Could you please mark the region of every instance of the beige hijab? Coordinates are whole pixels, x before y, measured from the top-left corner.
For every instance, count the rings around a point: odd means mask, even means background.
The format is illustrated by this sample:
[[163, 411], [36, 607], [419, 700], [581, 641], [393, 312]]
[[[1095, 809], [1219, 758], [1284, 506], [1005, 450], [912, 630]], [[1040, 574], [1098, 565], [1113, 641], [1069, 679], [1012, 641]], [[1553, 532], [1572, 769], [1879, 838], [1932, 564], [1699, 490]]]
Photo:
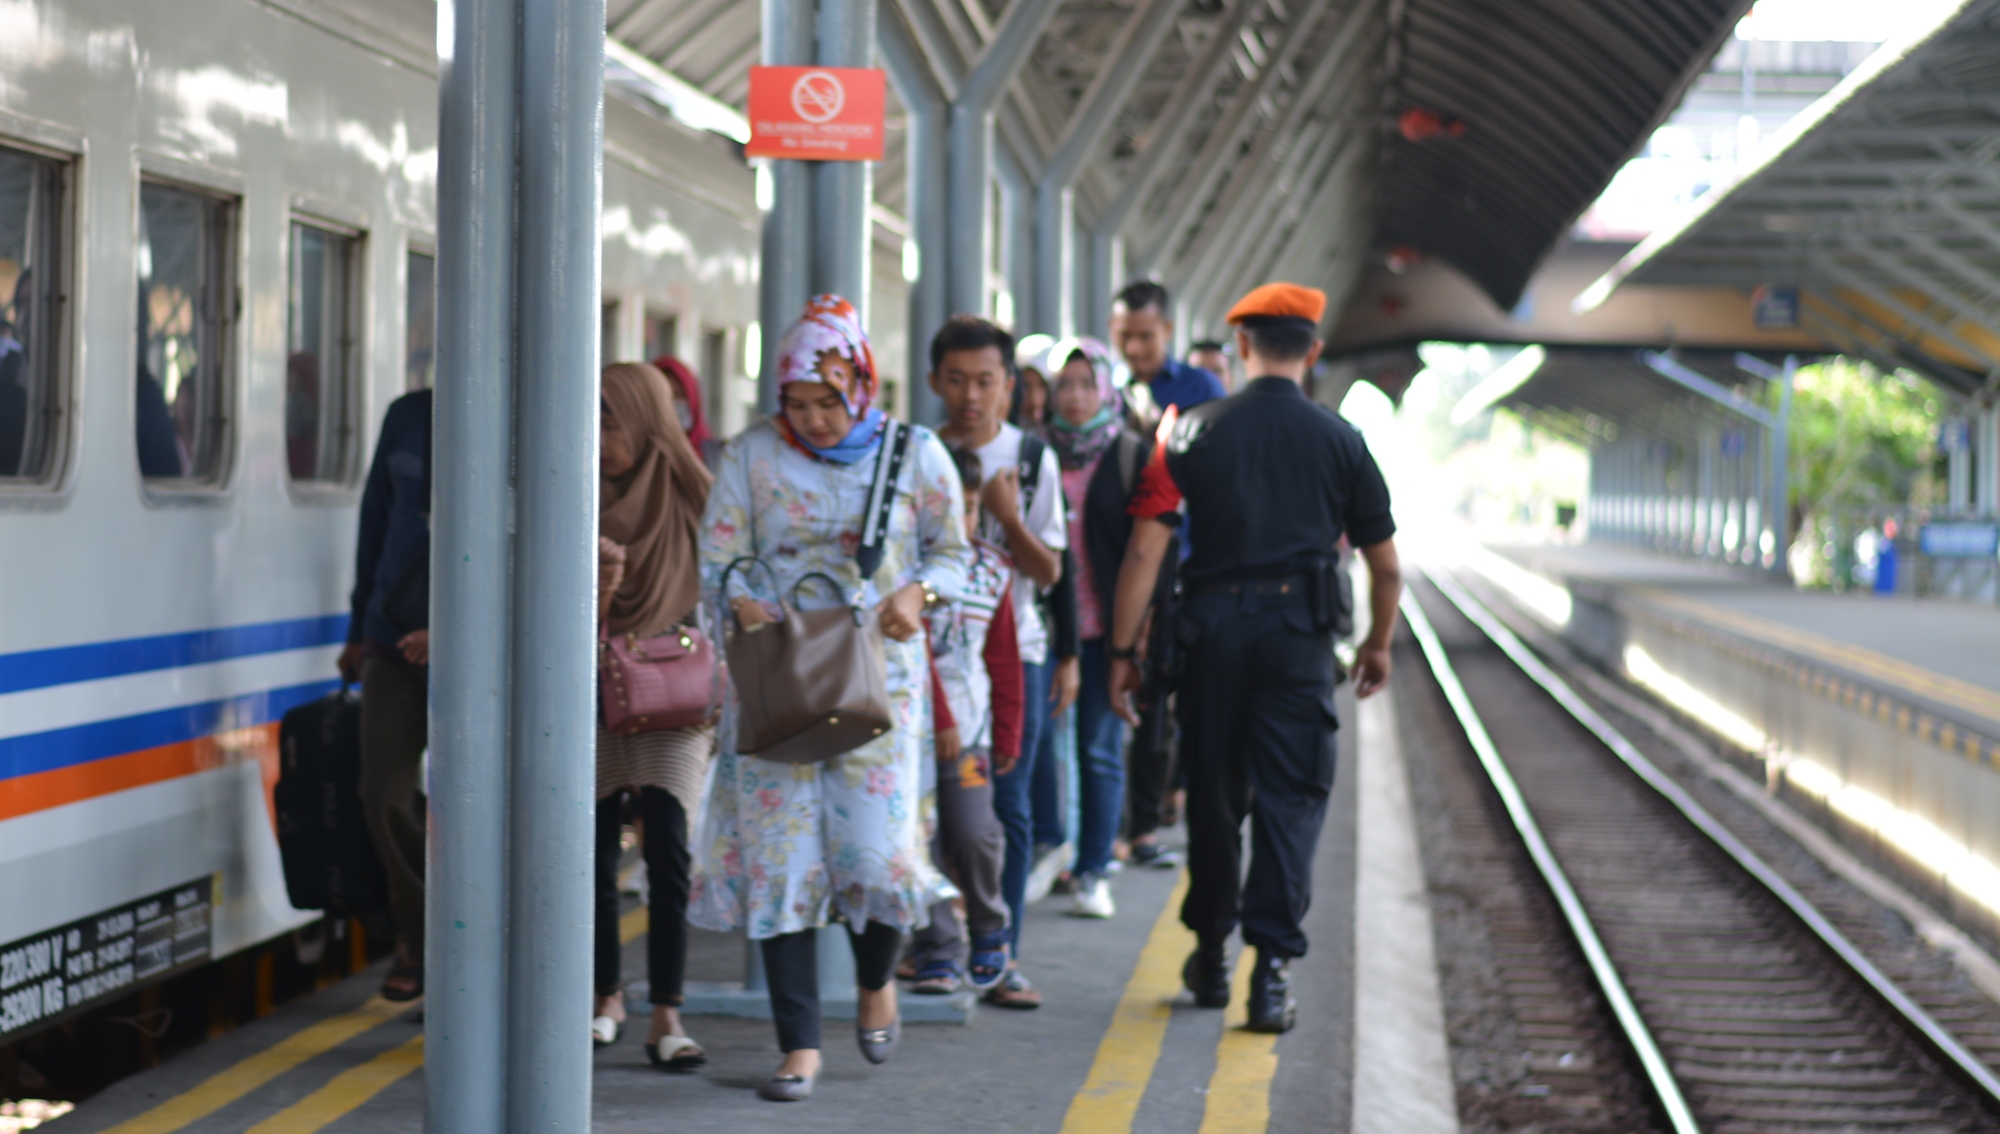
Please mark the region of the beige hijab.
[[700, 601], [698, 531], [713, 478], [685, 437], [673, 404], [668, 378], [657, 368], [643, 363], [616, 363], [603, 369], [601, 392], [603, 404], [630, 440], [636, 462], [623, 476], [600, 480], [600, 535], [628, 548], [624, 578], [610, 605], [608, 628], [611, 634], [653, 637], [682, 622]]

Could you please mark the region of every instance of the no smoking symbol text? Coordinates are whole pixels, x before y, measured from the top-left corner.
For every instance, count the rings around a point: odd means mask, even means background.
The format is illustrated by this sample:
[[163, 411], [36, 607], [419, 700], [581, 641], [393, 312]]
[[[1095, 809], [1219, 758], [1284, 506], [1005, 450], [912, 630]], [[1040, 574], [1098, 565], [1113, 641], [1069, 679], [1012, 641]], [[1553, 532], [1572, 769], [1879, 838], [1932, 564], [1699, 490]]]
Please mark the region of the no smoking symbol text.
[[816, 70], [800, 76], [793, 86], [791, 100], [793, 109], [804, 121], [815, 124], [826, 123], [836, 118], [843, 108], [845, 99], [844, 87], [838, 77], [828, 72]]

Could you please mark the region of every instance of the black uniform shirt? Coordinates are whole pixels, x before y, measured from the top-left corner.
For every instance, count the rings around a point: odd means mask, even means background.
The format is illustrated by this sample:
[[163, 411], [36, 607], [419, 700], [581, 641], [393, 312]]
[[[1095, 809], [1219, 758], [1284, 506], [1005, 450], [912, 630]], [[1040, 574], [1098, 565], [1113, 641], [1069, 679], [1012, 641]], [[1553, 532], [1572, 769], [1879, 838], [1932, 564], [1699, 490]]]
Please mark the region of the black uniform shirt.
[[1307, 572], [1315, 560], [1330, 555], [1343, 531], [1357, 548], [1387, 540], [1395, 531], [1386, 483], [1359, 433], [1333, 412], [1306, 399], [1297, 383], [1282, 377], [1261, 377], [1246, 384], [1238, 394], [1179, 413], [1171, 410], [1161, 423], [1154, 453], [1130, 507], [1133, 516], [1168, 520], [1185, 504], [1192, 554], [1181, 573], [1190, 584], [1249, 577], [1279, 577]]

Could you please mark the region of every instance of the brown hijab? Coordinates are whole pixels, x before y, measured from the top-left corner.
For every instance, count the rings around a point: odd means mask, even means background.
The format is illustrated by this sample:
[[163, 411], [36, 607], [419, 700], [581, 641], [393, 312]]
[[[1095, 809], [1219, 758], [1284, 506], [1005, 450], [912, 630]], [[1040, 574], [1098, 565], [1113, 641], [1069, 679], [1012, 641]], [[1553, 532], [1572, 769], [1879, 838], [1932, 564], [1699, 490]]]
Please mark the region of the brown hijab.
[[603, 369], [601, 395], [604, 407], [628, 437], [636, 461], [623, 476], [600, 479], [600, 535], [628, 548], [624, 578], [609, 607], [608, 628], [611, 634], [653, 637], [682, 622], [700, 601], [698, 530], [713, 479], [680, 427], [667, 378], [659, 369], [644, 363], [616, 363]]

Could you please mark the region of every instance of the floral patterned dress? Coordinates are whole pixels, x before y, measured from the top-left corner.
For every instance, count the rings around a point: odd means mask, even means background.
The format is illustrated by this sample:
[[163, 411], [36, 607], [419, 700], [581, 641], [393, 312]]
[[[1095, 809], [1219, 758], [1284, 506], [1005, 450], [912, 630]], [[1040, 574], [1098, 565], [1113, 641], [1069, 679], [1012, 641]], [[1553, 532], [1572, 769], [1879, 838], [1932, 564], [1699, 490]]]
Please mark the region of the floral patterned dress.
[[[824, 926], [837, 916], [857, 929], [870, 920], [908, 930], [926, 923], [930, 905], [953, 891], [929, 860], [920, 819], [922, 767], [930, 725], [928, 669], [922, 635], [904, 644], [885, 640], [887, 683], [894, 727], [874, 741], [825, 763], [793, 765], [736, 753], [734, 692], [726, 705], [707, 803], [693, 844], [695, 863], [688, 917], [697, 926], [715, 930], [745, 929], [753, 940]], [[786, 444], [768, 420], [732, 440], [723, 452], [703, 522], [701, 553], [705, 602], [715, 611], [726, 567], [738, 557], [755, 555], [775, 569], [778, 592], [760, 568], [747, 581], [741, 568], [730, 579], [730, 594], [790, 600], [793, 585], [808, 573], [824, 572], [851, 589], [860, 581], [854, 556], [875, 461], [872, 454], [848, 466], [815, 459]], [[863, 591], [870, 604], [911, 581], [927, 581], [944, 600], [956, 599], [972, 554], [963, 526], [960, 481], [948, 453], [930, 430], [913, 426], [880, 569]], [[823, 583], [800, 588], [800, 605], [808, 609], [834, 602]]]

